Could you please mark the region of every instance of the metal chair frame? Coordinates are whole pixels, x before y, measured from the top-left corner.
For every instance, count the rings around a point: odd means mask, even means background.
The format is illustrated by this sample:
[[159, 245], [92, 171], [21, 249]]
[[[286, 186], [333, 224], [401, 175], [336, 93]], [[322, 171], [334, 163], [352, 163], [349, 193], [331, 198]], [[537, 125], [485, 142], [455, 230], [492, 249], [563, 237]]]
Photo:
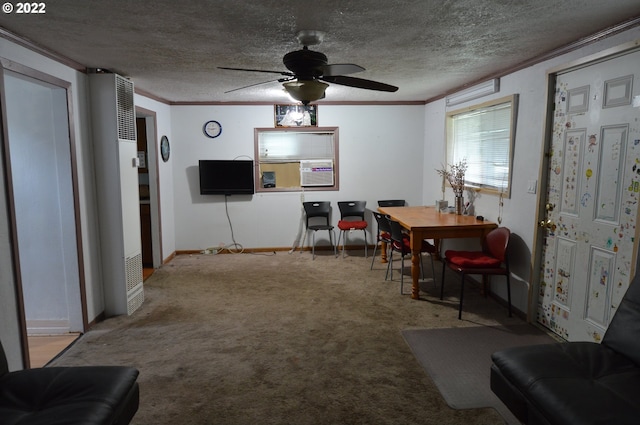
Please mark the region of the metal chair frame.
[[441, 294], [440, 299], [443, 300], [444, 288], [444, 281], [446, 266], [461, 274], [461, 285], [458, 320], [461, 319], [464, 291], [465, 275], [469, 274], [486, 276], [493, 275], [504, 275], [506, 278], [508, 301], [508, 313], [510, 318], [512, 315], [510, 279], [510, 274], [508, 257], [507, 252], [510, 236], [510, 230], [505, 227], [499, 227], [488, 233], [482, 241], [482, 251], [470, 251], [473, 252], [480, 252], [488, 256], [501, 261], [501, 265], [497, 267], [483, 267], [463, 266], [451, 263], [448, 259], [455, 251], [447, 251], [442, 259], [443, 264], [441, 290]]
[[[331, 205], [329, 201], [315, 201], [303, 202], [306, 218], [306, 232], [313, 230], [312, 239], [312, 259], [315, 259], [315, 236], [317, 231], [322, 230], [327, 230], [329, 233], [329, 239], [334, 251], [334, 256], [337, 256], [336, 246], [333, 242], [335, 235], [334, 226], [330, 223]], [[311, 221], [316, 218], [323, 218], [326, 222], [323, 224], [311, 224]]]
[[[373, 215], [376, 220], [377, 224], [376, 241], [374, 245], [374, 248], [371, 265], [370, 269], [373, 270], [373, 266], [374, 264], [377, 247], [380, 242], [383, 242], [387, 244], [387, 251], [389, 250], [392, 241], [390, 236], [391, 234], [391, 229], [389, 223], [389, 216], [382, 214], [378, 212], [373, 212]], [[383, 237], [384, 234], [388, 234], [390, 237]]]
[[[389, 258], [390, 260], [387, 267], [387, 274], [384, 276], [386, 281], [390, 269], [390, 280], [393, 280], [393, 252], [398, 252], [401, 257], [401, 281], [400, 290], [401, 294], [404, 294], [403, 288], [404, 272], [404, 259], [406, 255], [412, 253], [411, 248], [405, 243], [404, 238], [406, 237], [399, 222], [388, 218], [389, 225], [391, 230], [391, 239], [392, 239]], [[429, 252], [432, 264], [432, 270], [435, 282], [435, 267], [433, 257], [433, 253], [435, 253], [435, 247], [424, 239], [423, 242], [423, 250], [420, 252]], [[423, 255], [420, 255], [420, 268], [422, 279], [424, 279]]]
[[[359, 218], [359, 221], [365, 221], [366, 201], [339, 201], [338, 205], [341, 214], [341, 218], [338, 224], [340, 231], [338, 237], [337, 245], [339, 245], [341, 238], [343, 239], [342, 252], [343, 259], [345, 255], [345, 248], [347, 244], [348, 237], [348, 233], [356, 228], [351, 228], [343, 229], [342, 226], [349, 222], [348, 218]], [[367, 256], [367, 250], [368, 244], [366, 227], [357, 229], [363, 231], [364, 235], [364, 241], [365, 259]]]

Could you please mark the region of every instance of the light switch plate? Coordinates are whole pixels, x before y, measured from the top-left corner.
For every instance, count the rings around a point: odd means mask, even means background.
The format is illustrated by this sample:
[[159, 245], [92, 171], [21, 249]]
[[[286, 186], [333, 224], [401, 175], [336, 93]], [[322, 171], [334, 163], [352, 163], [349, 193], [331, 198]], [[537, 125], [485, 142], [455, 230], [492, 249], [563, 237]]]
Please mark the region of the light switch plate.
[[528, 183], [528, 187], [527, 192], [533, 194], [535, 194], [537, 191], [537, 180], [529, 180]]

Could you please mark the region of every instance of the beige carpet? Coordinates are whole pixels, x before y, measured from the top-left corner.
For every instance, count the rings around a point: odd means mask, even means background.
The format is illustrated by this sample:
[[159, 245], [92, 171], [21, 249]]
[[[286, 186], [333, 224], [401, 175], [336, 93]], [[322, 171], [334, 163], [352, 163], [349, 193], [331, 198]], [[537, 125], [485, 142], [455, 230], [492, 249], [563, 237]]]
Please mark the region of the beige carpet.
[[402, 330], [411, 329], [508, 325], [522, 323], [520, 319], [507, 317], [506, 308], [477, 294], [477, 289], [470, 284], [466, 290], [464, 321], [457, 320], [457, 279], [452, 273], [445, 290], [452, 297], [441, 301], [430, 275], [423, 285], [422, 300], [415, 300], [399, 293], [399, 281], [384, 281], [385, 267], [377, 261], [373, 271], [369, 270], [370, 259], [363, 258], [361, 251], [353, 251], [344, 260], [321, 251], [313, 262], [310, 253], [278, 253], [274, 255], [240, 254], [178, 256], [169, 264], [156, 271], [145, 283], [145, 304], [131, 316], [114, 317], [98, 324], [65, 353], [53, 362], [51, 366], [112, 364], [133, 365], [140, 370], [140, 407], [133, 424], [315, 424], [439, 424], [504, 424], [500, 416], [493, 408], [456, 410], [449, 407], [402, 337]]

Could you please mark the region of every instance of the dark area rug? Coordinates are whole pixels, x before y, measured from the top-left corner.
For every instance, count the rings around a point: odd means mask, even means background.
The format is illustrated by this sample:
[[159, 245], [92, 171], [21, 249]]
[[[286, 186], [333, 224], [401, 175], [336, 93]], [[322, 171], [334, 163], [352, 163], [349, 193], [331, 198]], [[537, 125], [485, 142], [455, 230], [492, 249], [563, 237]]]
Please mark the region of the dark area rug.
[[526, 324], [506, 326], [482, 326], [459, 328], [404, 330], [403, 336], [419, 362], [433, 380], [448, 405], [455, 409], [465, 409], [491, 407], [497, 410], [509, 425], [520, 423], [493, 393], [490, 388], [490, 378], [491, 354], [496, 351], [508, 347], [552, 343], [556, 342], [553, 338], [534, 326]]

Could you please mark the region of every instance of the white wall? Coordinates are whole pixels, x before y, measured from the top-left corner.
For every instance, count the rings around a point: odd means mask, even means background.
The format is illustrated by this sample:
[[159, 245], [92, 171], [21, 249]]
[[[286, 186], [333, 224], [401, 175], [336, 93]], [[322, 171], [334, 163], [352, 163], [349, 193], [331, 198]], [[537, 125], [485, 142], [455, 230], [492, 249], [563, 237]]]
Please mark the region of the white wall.
[[[602, 51], [640, 38], [640, 28], [637, 28], [511, 74], [501, 78], [499, 93], [450, 108], [457, 109], [515, 93], [519, 93], [519, 99], [511, 198], [505, 199], [502, 214], [502, 225], [510, 228], [513, 233], [513, 245], [510, 250], [513, 276], [512, 282], [512, 301], [515, 307], [526, 312], [527, 290], [530, 278], [531, 257], [534, 249], [533, 245], [537, 224], [535, 220], [538, 194], [527, 193], [528, 180], [538, 180], [542, 156], [546, 107], [547, 74], [550, 70]], [[425, 158], [425, 203], [432, 204], [434, 199], [442, 196], [438, 185], [435, 189], [432, 182], [439, 180], [435, 170], [445, 163], [444, 155], [445, 141], [445, 123], [444, 118], [447, 111], [444, 99], [426, 105]], [[476, 214], [480, 214], [489, 220], [496, 221], [499, 216], [498, 196], [482, 195], [476, 201]], [[506, 299], [506, 289], [504, 284], [498, 282], [492, 286], [492, 290]], [[451, 189], [446, 188], [446, 198], [452, 203], [453, 195]]]
[[[377, 209], [377, 200], [387, 198], [404, 198], [412, 205], [421, 204], [424, 113], [423, 106], [344, 106], [318, 105], [318, 127], [339, 127], [340, 191], [304, 192], [305, 200], [327, 200], [333, 203], [333, 222], [337, 223], [339, 216], [337, 201], [348, 200], [366, 200], [368, 209]], [[254, 127], [274, 127], [274, 109], [272, 105], [257, 106], [173, 106], [171, 110], [176, 239], [176, 250], [199, 250], [209, 247], [232, 243], [230, 226], [226, 214], [224, 196], [199, 195], [198, 159], [233, 159], [240, 156], [254, 159]], [[236, 242], [247, 248], [280, 248], [292, 246], [297, 234], [301, 217], [301, 192], [282, 192], [228, 197], [228, 210]], [[222, 135], [214, 139], [207, 138], [202, 131], [203, 123], [212, 119], [219, 121], [223, 128]]]

